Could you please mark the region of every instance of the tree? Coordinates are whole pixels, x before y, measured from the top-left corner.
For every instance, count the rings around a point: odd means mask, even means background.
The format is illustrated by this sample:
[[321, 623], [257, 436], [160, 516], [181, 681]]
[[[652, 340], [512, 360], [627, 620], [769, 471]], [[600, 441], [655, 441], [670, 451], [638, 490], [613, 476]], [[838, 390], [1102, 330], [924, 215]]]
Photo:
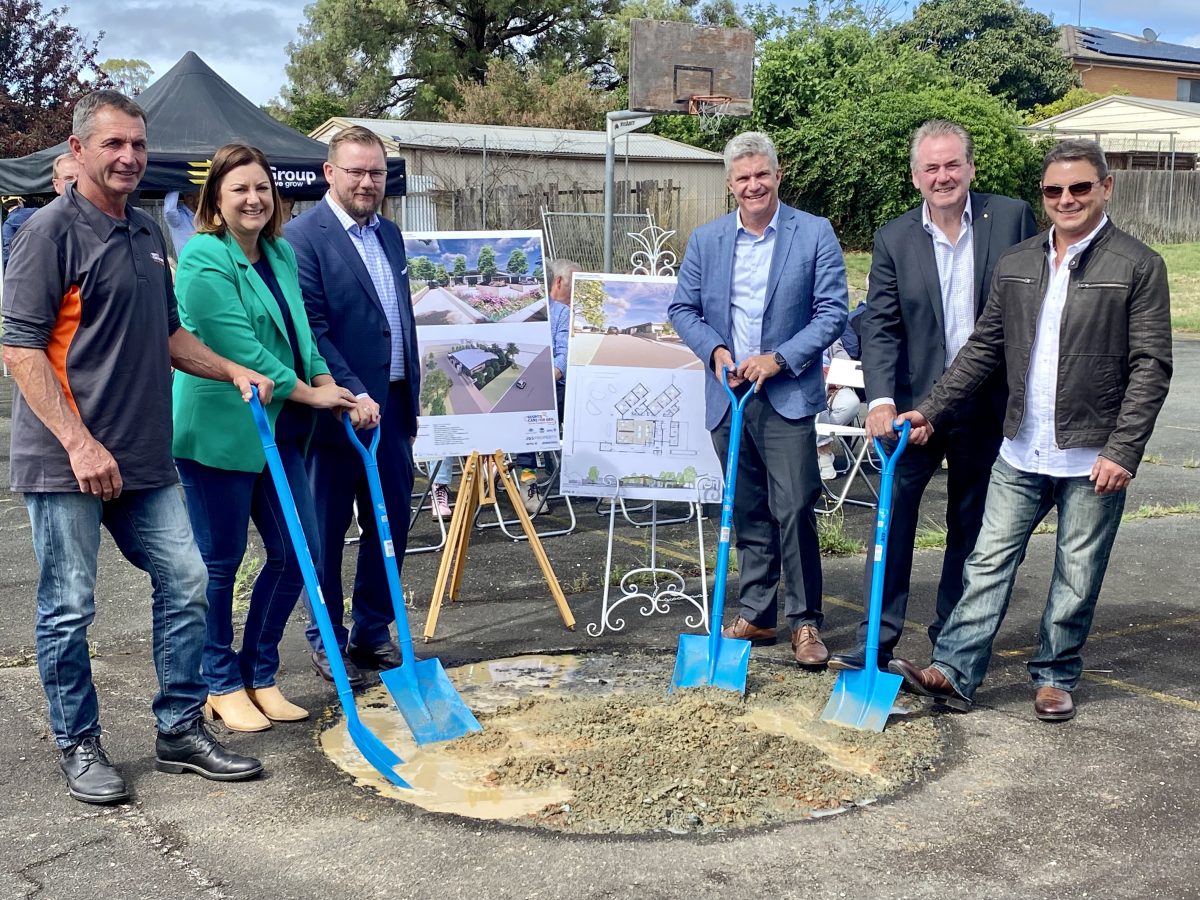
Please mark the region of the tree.
[[149, 84], [154, 73], [150, 65], [144, 60], [133, 58], [110, 58], [99, 63], [98, 68], [106, 74], [113, 87], [130, 97], [137, 97]]
[[433, 263], [427, 258], [422, 256], [414, 256], [409, 259], [409, 264], [410, 280], [419, 281], [429, 281], [435, 279], [435, 271]]
[[895, 33], [899, 41], [921, 50], [930, 50], [945, 59], [955, 74], [978, 82], [990, 92], [1013, 102], [1022, 110], [1055, 100], [1080, 83], [1069, 61], [1058, 45], [1058, 30], [1049, 16], [1026, 7], [1021, 0], [926, 0], [915, 9], [911, 20], [899, 26]]
[[95, 88], [109, 86], [107, 76], [99, 69], [96, 57], [101, 34], [94, 39], [84, 39], [76, 28], [62, 21], [67, 8], [57, 7], [44, 11], [39, 0], [0, 0], [0, 157], [18, 157], [64, 140], [71, 133], [71, 109], [75, 100]]
[[505, 58], [519, 64], [561, 65], [563, 72], [586, 71], [606, 60], [603, 21], [617, 9], [617, 0], [466, 0], [459, 3], [432, 0], [317, 0], [306, 8], [307, 21], [301, 25], [298, 40], [289, 44], [288, 84], [282, 93], [289, 108], [315, 93], [344, 98], [348, 113], [360, 116], [379, 116], [394, 110], [416, 118], [437, 116], [441, 101], [459, 101], [457, 83], [461, 78], [482, 85], [491, 64]]
[[304, 134], [309, 134], [317, 127], [331, 118], [348, 116], [349, 110], [344, 102], [322, 91], [315, 91], [295, 98], [290, 105], [285, 106], [276, 101], [269, 102], [265, 108], [270, 115]]
[[546, 69], [531, 63], [522, 66], [508, 60], [498, 59], [491, 63], [483, 84], [463, 76], [455, 80], [455, 99], [440, 101], [439, 115], [449, 122], [595, 130], [604, 128], [605, 113], [616, 108], [620, 101], [614, 93], [595, 89], [590, 72], [563, 72], [557, 67]]
[[495, 252], [492, 247], [486, 245], [480, 249], [476, 267], [480, 275], [485, 282], [498, 271]]
[[457, 278], [462, 278], [466, 276], [467, 270], [466, 260], [465, 256], [460, 254], [454, 259], [452, 274]]
[[513, 250], [508, 259], [505, 269], [510, 275], [524, 275], [528, 270], [528, 260], [524, 252], [519, 248]]
[[1103, 94], [1093, 92], [1081, 87], [1075, 87], [1059, 98], [1047, 104], [1042, 104], [1025, 113], [1025, 121], [1029, 124], [1037, 123], [1112, 95], [1128, 95], [1129, 91], [1119, 88], [1114, 88]]
[[573, 310], [589, 324], [598, 329], [603, 329], [605, 324], [604, 309], [605, 297], [602, 284], [598, 281], [590, 279], [575, 280], [572, 301]]

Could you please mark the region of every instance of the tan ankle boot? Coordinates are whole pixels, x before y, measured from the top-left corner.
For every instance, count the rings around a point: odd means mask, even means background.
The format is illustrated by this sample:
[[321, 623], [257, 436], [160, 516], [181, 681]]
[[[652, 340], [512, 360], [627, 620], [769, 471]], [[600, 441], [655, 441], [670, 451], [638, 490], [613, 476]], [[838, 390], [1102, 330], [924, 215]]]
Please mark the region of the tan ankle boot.
[[271, 723], [251, 701], [245, 688], [228, 694], [218, 695], [209, 695], [205, 704], [205, 716], [211, 720], [221, 719], [229, 730], [244, 732], [255, 732], [265, 730], [271, 727]]
[[253, 704], [271, 721], [284, 722], [302, 721], [309, 717], [309, 711], [287, 700], [276, 686], [271, 686], [257, 689], [247, 688], [246, 693]]

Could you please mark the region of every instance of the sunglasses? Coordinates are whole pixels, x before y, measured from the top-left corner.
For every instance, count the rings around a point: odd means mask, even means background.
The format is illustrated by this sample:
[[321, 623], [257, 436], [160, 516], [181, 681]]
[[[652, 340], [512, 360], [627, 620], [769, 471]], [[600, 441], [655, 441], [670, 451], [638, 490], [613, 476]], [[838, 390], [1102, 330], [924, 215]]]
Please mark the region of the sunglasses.
[[1066, 187], [1059, 185], [1042, 185], [1041, 190], [1043, 197], [1049, 200], [1058, 200], [1066, 189], [1070, 194], [1074, 198], [1086, 197], [1100, 181], [1083, 181], [1070, 184]]

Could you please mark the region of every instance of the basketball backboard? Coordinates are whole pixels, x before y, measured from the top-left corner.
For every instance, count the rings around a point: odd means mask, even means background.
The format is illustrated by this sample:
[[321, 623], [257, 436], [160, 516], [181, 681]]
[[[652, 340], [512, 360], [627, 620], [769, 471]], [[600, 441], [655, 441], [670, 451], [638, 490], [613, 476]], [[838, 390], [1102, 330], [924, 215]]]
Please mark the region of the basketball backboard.
[[630, 43], [629, 110], [658, 114], [693, 114], [698, 110], [693, 98], [728, 98], [723, 115], [750, 116], [752, 105], [754, 35], [752, 31], [656, 20], [635, 19], [631, 21]]

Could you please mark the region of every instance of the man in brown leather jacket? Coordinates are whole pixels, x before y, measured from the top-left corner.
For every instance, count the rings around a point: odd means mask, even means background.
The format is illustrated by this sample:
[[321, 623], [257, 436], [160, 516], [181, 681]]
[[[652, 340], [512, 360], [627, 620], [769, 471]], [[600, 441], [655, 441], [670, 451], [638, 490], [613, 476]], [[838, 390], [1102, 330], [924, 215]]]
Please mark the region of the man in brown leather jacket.
[[1059, 143], [1044, 159], [1041, 186], [1045, 211], [1052, 224], [1050, 231], [1014, 246], [998, 263], [987, 304], [962, 352], [919, 408], [900, 417], [913, 423], [912, 441], [925, 442], [951, 409], [969, 397], [996, 367], [1006, 362], [1009, 394], [1000, 453], [993, 468], [980, 537], [965, 567], [963, 596], [936, 641], [932, 664], [923, 670], [900, 658], [888, 665], [916, 691], [954, 709], [967, 710], [985, 672], [1030, 535], [1051, 508], [1057, 508], [1056, 559], [1036, 652], [1028, 666], [1035, 688], [1035, 715], [1046, 721], [1069, 720], [1076, 713], [1071, 695], [1082, 673], [1082, 653], [1124, 506], [1127, 485], [1135, 474], [1168, 389], [1172, 369], [1169, 294], [1165, 267], [1160, 255], [1114, 226], [1104, 211], [1113, 186], [1100, 146], [1092, 141], [1070, 140]]

